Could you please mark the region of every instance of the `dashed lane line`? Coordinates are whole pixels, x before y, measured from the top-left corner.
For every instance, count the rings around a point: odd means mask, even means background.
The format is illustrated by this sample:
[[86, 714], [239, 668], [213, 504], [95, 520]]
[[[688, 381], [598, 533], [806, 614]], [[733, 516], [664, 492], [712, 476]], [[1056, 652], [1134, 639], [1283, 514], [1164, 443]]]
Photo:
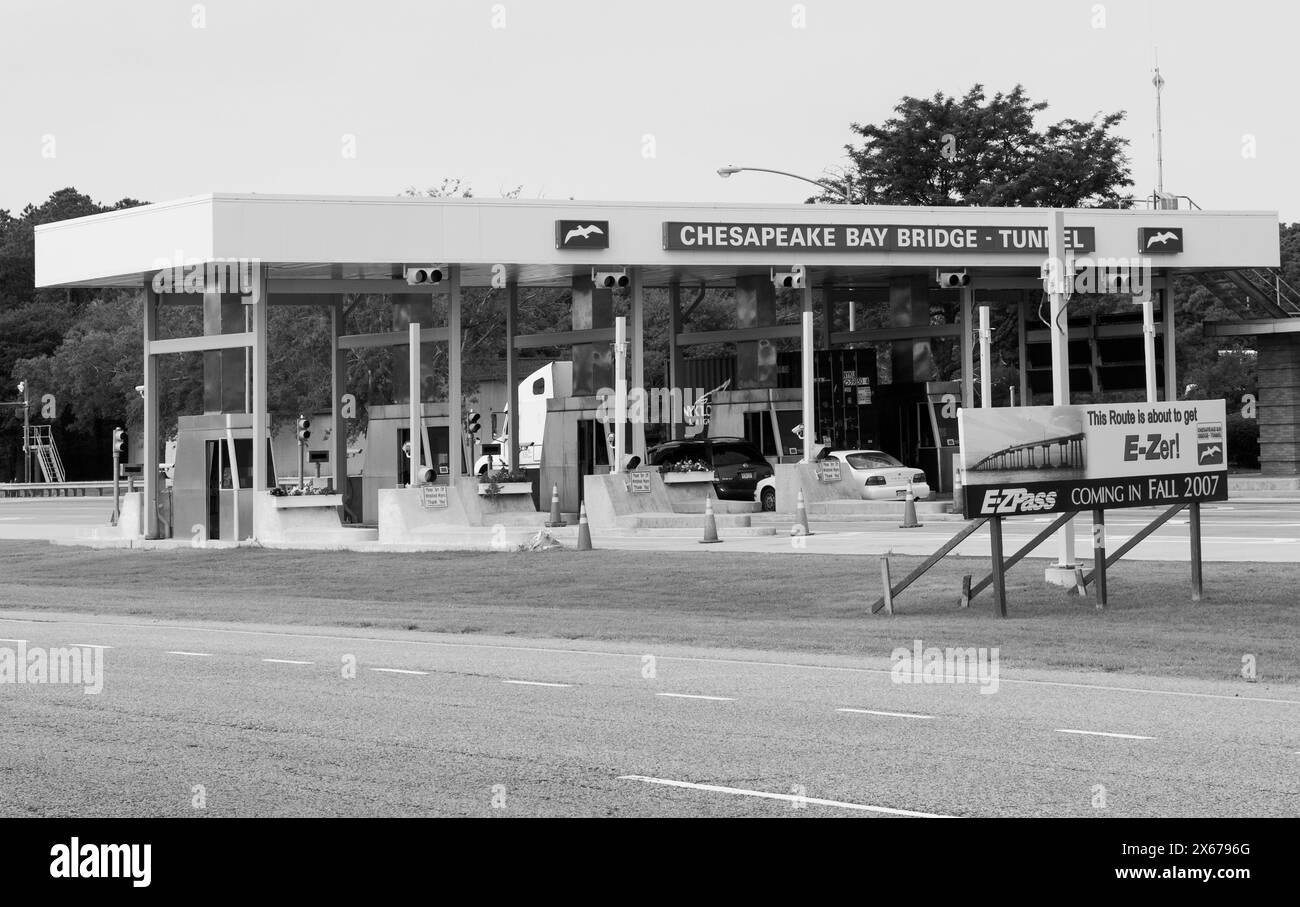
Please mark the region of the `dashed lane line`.
[[559, 688], [567, 688], [572, 686], [572, 684], [565, 683], [545, 682], [509, 679], [501, 681], [507, 684]]
[[874, 812], [889, 815], [923, 818], [955, 818], [952, 816], [842, 801], [788, 794], [783, 794], [708, 784], [704, 784], [636, 775], [619, 776], [618, 780], [635, 781], [650, 784], [733, 795], [775, 800], [803, 805], [816, 805], [858, 811]]
[[1094, 731], [1075, 729], [1055, 729], [1060, 733], [1080, 735], [1098, 736], [1112, 738], [1139, 740], [1150, 740], [1154, 737], [1119, 733]]
[[873, 715], [878, 716], [917, 719], [933, 719], [934, 716], [921, 714], [886, 711], [851, 708], [837, 708], [836, 712]]

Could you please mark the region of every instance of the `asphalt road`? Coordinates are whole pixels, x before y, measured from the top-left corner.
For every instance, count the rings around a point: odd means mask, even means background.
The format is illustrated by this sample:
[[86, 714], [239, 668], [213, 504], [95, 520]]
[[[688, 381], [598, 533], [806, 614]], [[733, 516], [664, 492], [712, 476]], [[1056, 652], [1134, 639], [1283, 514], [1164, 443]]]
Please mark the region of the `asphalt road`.
[[[1212, 561], [1294, 562], [1300, 559], [1300, 501], [1251, 499], [1202, 506], [1203, 559]], [[954, 535], [964, 525], [959, 522], [933, 522], [918, 529], [902, 530], [892, 521], [873, 522], [814, 522], [814, 536], [795, 542], [784, 531], [773, 537], [732, 537], [721, 531], [729, 549], [775, 553], [810, 552], [878, 555], [887, 552], [924, 555], [930, 553]], [[91, 527], [107, 525], [112, 508], [110, 498], [54, 499], [0, 499], [0, 539], [65, 539], [88, 536]], [[1185, 512], [1164, 525], [1126, 556], [1134, 559], [1185, 561], [1189, 555], [1187, 516]], [[601, 547], [653, 550], [695, 549], [699, 534], [691, 530], [657, 530], [634, 536], [596, 536]], [[1107, 516], [1107, 544], [1112, 551], [1159, 514], [1159, 509], [1110, 510]], [[1008, 553], [1032, 538], [1050, 521], [1050, 517], [1020, 517], [1006, 521], [1004, 535]], [[1076, 520], [1076, 555], [1083, 559], [1091, 558], [1091, 517], [1082, 516]], [[988, 533], [982, 529], [956, 550], [956, 555], [989, 556]], [[1059, 544], [1053, 537], [1036, 549], [1038, 557], [1057, 557]]]
[[35, 646], [104, 645], [104, 691], [94, 696], [69, 686], [0, 684], [0, 816], [33, 815], [790, 816], [1294, 816], [1300, 803], [1300, 696], [1295, 687], [1047, 672], [1001, 675], [995, 694], [971, 684], [898, 684], [891, 681], [887, 651], [872, 660], [743, 652], [305, 627], [137, 622], [128, 618], [0, 612], [0, 634]]

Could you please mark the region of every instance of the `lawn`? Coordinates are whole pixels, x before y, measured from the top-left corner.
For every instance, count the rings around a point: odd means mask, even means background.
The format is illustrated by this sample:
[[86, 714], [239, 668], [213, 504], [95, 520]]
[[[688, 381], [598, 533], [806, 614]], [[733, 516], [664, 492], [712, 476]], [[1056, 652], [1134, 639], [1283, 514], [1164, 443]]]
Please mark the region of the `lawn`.
[[[1243, 655], [1254, 654], [1260, 681], [1300, 683], [1300, 564], [1207, 564], [1204, 601], [1192, 603], [1188, 565], [1123, 561], [1110, 570], [1110, 609], [1099, 614], [1091, 597], [1085, 601], [1042, 583], [1042, 561], [1025, 560], [1008, 574], [1009, 618], [996, 618], [990, 591], [978, 597], [969, 611], [957, 609], [962, 574], [980, 577], [989, 569], [986, 559], [949, 558], [898, 597], [895, 617], [868, 613], [880, 590], [879, 558], [812, 554], [768, 555], [712, 551], [664, 553], [627, 551], [406, 554], [181, 549], [164, 551], [96, 550], [28, 542], [0, 542], [0, 607], [149, 617], [411, 629], [439, 632], [694, 645], [884, 657], [897, 645], [998, 646], [1004, 668], [1057, 668], [1218, 679], [1239, 678]], [[890, 559], [895, 583], [921, 559], [899, 556]]]

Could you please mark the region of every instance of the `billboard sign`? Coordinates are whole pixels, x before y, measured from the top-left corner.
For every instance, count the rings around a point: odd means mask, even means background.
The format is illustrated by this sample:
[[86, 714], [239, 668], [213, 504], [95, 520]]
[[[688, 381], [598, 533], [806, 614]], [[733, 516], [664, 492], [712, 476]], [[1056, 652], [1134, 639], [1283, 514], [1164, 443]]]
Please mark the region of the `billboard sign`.
[[1034, 515], [1103, 508], [1157, 506], [1227, 499], [1226, 406], [1223, 400], [959, 409], [961, 497], [967, 517]]

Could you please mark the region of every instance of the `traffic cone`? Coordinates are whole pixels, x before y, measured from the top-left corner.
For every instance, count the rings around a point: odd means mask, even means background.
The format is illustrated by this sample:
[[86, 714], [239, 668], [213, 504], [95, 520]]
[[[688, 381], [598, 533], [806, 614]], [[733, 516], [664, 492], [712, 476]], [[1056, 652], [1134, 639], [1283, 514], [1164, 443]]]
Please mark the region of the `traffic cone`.
[[804, 536], [808, 536], [812, 534], [809, 526], [803, 491], [799, 490], [797, 498], [797, 534]]
[[904, 522], [900, 524], [900, 528], [920, 528], [923, 526], [918, 522], [914, 498], [909, 485], [905, 501], [904, 516]]
[[592, 550], [592, 544], [585, 506], [585, 502], [580, 504], [578, 531], [578, 537], [576, 550], [583, 551]]
[[706, 497], [706, 505], [704, 531], [703, 537], [699, 542], [703, 544], [719, 543], [721, 541], [717, 534], [716, 521], [711, 497]]
[[544, 525], [547, 527], [562, 527], [566, 525], [562, 518], [560, 511], [560, 504], [557, 485], [553, 485], [549, 518]]

